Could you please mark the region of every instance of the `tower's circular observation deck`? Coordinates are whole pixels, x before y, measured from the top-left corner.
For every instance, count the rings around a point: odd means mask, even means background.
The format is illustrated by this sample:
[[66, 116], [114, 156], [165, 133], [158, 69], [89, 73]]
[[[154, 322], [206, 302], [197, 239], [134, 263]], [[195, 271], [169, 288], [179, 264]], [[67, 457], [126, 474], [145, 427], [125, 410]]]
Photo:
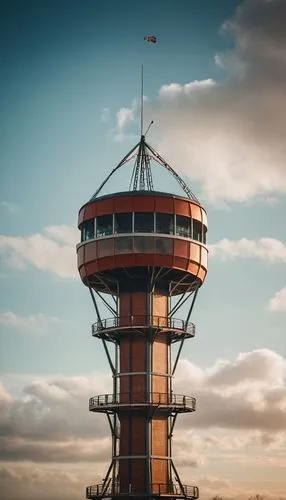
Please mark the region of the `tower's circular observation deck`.
[[117, 295], [121, 291], [144, 291], [154, 282], [157, 290], [177, 295], [203, 284], [207, 271], [207, 259], [208, 251], [206, 245], [207, 219], [205, 209], [196, 201], [183, 197], [155, 191], [129, 191], [100, 197], [93, 199], [82, 207], [79, 213], [78, 227], [81, 231], [81, 242], [77, 246], [79, 271], [83, 283], [100, 291]]

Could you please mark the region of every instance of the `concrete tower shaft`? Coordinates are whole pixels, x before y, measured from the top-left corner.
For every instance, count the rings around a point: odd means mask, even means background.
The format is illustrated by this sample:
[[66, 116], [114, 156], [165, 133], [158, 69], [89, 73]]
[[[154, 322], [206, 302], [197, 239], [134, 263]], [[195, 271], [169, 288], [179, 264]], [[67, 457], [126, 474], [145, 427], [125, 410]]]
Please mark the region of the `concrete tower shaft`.
[[[198, 488], [182, 484], [172, 458], [172, 437], [177, 416], [181, 413], [196, 411], [194, 397], [174, 393], [172, 382], [184, 342], [195, 335], [195, 327], [190, 318], [199, 288], [203, 284], [207, 271], [207, 250], [206, 243], [207, 223], [206, 212], [197, 199], [191, 196], [187, 198], [161, 192], [141, 189], [99, 197], [95, 196], [80, 209], [78, 225], [82, 235], [81, 242], [77, 247], [79, 272], [83, 282], [89, 289], [96, 313], [97, 320], [92, 327], [93, 336], [101, 340], [113, 375], [113, 393], [91, 397], [89, 404], [90, 411], [106, 414], [112, 434], [112, 456], [110, 465], [103, 483], [87, 487], [86, 495], [88, 499], [113, 498], [138, 498], [151, 499], [156, 497], [193, 499], [198, 497]], [[112, 317], [104, 319], [98, 305], [98, 297]], [[178, 318], [184, 304], [190, 304], [185, 318]], [[172, 347], [176, 343], [178, 347], [174, 354]], [[140, 155], [144, 145], [140, 142]]]

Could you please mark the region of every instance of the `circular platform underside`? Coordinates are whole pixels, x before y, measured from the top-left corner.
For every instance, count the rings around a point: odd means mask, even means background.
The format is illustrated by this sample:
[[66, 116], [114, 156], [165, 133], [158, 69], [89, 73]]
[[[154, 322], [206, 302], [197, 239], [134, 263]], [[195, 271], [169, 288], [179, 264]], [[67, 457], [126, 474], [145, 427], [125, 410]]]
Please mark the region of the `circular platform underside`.
[[106, 270], [102, 272], [98, 272], [93, 274], [85, 274], [81, 273], [84, 284], [104, 293], [111, 293], [116, 295], [120, 292], [125, 292], [148, 291], [152, 282], [152, 274], [154, 277], [155, 285], [155, 290], [166, 294], [177, 295], [187, 292], [194, 291], [202, 285], [202, 280], [197, 276], [183, 270], [160, 267], [141, 266], [136, 267], [128, 268], [123, 267], [115, 269]]

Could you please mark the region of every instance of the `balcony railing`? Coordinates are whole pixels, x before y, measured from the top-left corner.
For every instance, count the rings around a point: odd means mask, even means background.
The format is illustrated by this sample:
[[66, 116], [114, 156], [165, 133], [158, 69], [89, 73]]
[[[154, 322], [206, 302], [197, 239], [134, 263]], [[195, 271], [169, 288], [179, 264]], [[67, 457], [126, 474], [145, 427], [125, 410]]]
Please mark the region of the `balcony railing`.
[[117, 482], [105, 486], [101, 484], [89, 486], [86, 489], [86, 499], [93, 499], [99, 497], [103, 498], [113, 496], [130, 496], [145, 497], [152, 496], [157, 497], [159, 496], [166, 497], [194, 499], [199, 499], [199, 489], [195, 486], [182, 485], [182, 487], [178, 484], [168, 483], [170, 484], [154, 483], [149, 486], [144, 493], [137, 490], [139, 488], [134, 488], [132, 484], [129, 485], [128, 489], [122, 488], [120, 484]]
[[143, 392], [139, 393], [122, 393], [117, 395], [109, 394], [100, 395], [92, 397], [89, 401], [89, 409], [92, 410], [100, 409], [102, 407], [108, 407], [132, 405], [139, 406], [154, 405], [172, 407], [187, 411], [195, 411], [196, 407], [196, 399], [193, 397], [175, 394], [152, 392], [148, 394]]
[[158, 328], [168, 330], [172, 330], [184, 332], [190, 336], [195, 336], [195, 326], [193, 323], [171, 317], [156, 316], [136, 315], [133, 316], [125, 316], [109, 318], [98, 321], [92, 325], [92, 334], [95, 335], [99, 332], [104, 330], [115, 329], [124, 329], [140, 327], [147, 327]]

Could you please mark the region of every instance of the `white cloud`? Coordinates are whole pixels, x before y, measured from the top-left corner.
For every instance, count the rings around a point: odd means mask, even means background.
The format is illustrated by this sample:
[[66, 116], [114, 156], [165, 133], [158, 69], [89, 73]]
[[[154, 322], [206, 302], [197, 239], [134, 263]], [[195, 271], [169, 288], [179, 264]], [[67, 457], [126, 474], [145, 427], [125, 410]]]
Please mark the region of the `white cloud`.
[[117, 124], [119, 131], [122, 131], [126, 126], [128, 124], [134, 121], [134, 110], [129, 108], [122, 108], [117, 112], [116, 116], [117, 120]]
[[28, 265], [32, 265], [38, 269], [51, 272], [63, 278], [74, 278], [78, 276], [76, 261], [76, 254], [75, 243], [80, 240], [80, 235], [79, 231], [64, 225], [62, 226], [48, 226], [43, 232], [24, 237], [20, 236], [0, 236], [0, 250], [6, 256], [8, 264], [13, 267], [24, 268]]
[[[188, 386], [198, 399], [198, 409], [192, 417], [192, 427], [198, 428], [255, 429], [259, 431], [271, 433], [286, 431], [286, 360], [277, 354], [267, 349], [260, 349], [252, 352], [240, 354], [234, 362], [219, 360], [214, 366], [203, 371], [197, 370], [190, 361], [183, 360], [179, 366], [175, 381], [176, 392], [186, 394]], [[180, 425], [186, 425], [186, 417], [182, 417]]]
[[226, 71], [225, 81], [214, 83], [211, 79], [184, 84], [172, 83], [161, 88], [158, 99], [145, 112], [156, 122], [157, 147], [170, 164], [199, 182], [202, 187], [202, 195], [212, 203], [223, 201], [237, 201], [242, 202], [248, 199], [262, 196], [266, 199], [278, 193], [286, 194], [286, 143], [285, 139], [286, 121], [286, 58], [285, 54], [286, 32], [283, 20], [286, 18], [286, 2], [282, 0], [245, 0], [238, 8], [235, 15], [223, 26], [222, 33], [232, 37], [235, 49], [215, 56], [216, 63]]
[[183, 85], [176, 83], [172, 83], [168, 85], [163, 85], [159, 92], [159, 96], [165, 98], [172, 98], [176, 96], [183, 95], [181, 94], [189, 95], [193, 92], [199, 90], [207, 89], [215, 85], [215, 81], [209, 78], [209, 79], [199, 81], [197, 80], [191, 82]]
[[57, 317], [51, 316], [47, 316], [42, 313], [38, 313], [34, 315], [25, 316], [17, 315], [11, 311], [7, 311], [0, 314], [0, 324], [12, 328], [32, 332], [42, 333], [46, 331], [49, 327], [54, 325], [66, 323], [71, 323], [67, 320], [62, 320]]
[[[114, 141], [121, 141], [127, 138], [133, 139], [138, 142], [138, 129], [135, 133], [133, 132], [127, 132], [128, 128], [133, 124], [137, 124], [138, 118], [139, 117], [141, 104], [138, 99], [134, 98], [131, 103], [131, 107], [122, 107], [116, 114], [116, 129], [110, 130], [110, 135]], [[145, 103], [147, 100], [147, 98], [144, 94], [143, 99]]]
[[238, 257], [245, 258], [252, 258], [257, 257], [262, 260], [266, 260], [272, 262], [286, 262], [286, 244], [278, 240], [271, 238], [262, 238], [255, 240], [250, 240], [246, 238], [232, 241], [225, 238], [214, 244], [210, 244], [209, 247], [210, 255], [224, 259], [234, 258]]
[[78, 229], [74, 227], [72, 227], [65, 225], [60, 225], [58, 226], [49, 226], [44, 229], [44, 231], [48, 237], [50, 237], [55, 240], [59, 242], [65, 243], [68, 245], [75, 247], [76, 245], [79, 241], [80, 237], [80, 233]]
[[275, 296], [271, 298], [268, 305], [268, 309], [271, 311], [278, 312], [285, 312], [286, 310], [286, 286], [279, 291], [275, 294]]
[[207, 384], [216, 388], [229, 386], [233, 388], [238, 385], [252, 382], [276, 386], [276, 385], [283, 386], [284, 374], [286, 374], [286, 367], [285, 360], [279, 355], [274, 352], [267, 349], [261, 349], [250, 352], [242, 353], [237, 356], [236, 360], [232, 362], [223, 360], [218, 360], [211, 369], [206, 371], [207, 379]]

